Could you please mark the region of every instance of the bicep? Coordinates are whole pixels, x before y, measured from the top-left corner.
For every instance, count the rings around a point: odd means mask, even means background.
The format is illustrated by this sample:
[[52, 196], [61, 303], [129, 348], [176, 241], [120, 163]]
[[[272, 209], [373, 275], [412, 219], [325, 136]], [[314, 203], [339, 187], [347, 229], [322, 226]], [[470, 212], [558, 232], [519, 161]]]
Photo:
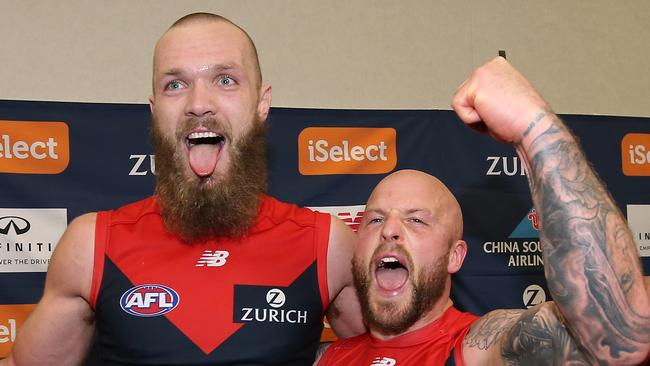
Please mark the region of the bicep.
[[[526, 310], [497, 310], [487, 314], [476, 323], [465, 338], [463, 352], [469, 364], [481, 364], [488, 363], [498, 365], [529, 365], [564, 364], [570, 361], [588, 364], [586, 357], [562, 322], [561, 316], [554, 302], [548, 302]], [[470, 362], [478, 359], [484, 362]]]
[[330, 236], [328, 245], [327, 276], [330, 305], [326, 313], [329, 322], [338, 337], [344, 338], [360, 334], [365, 331], [359, 303], [354, 286], [352, 276], [352, 258], [356, 242], [356, 236], [348, 226], [337, 218], [331, 217]]
[[42, 299], [20, 329], [10, 358], [18, 365], [78, 364], [82, 361], [94, 330], [94, 314], [88, 302], [92, 272], [94, 232], [94, 215], [87, 215], [72, 222], [60, 240], [54, 253], [49, 267]]

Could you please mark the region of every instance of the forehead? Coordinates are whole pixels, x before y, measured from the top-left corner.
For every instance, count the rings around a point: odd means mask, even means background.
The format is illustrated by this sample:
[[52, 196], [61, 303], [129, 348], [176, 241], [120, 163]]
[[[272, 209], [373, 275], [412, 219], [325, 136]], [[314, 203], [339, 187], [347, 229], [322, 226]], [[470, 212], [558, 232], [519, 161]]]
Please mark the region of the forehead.
[[236, 27], [224, 21], [199, 21], [177, 26], [167, 31], [156, 45], [154, 64], [154, 72], [164, 72], [170, 69], [194, 69], [217, 64], [245, 68], [252, 68], [252, 48], [246, 36]]
[[446, 199], [445, 192], [439, 185], [423, 176], [399, 175], [382, 181], [373, 191], [367, 203], [367, 209], [386, 210], [395, 209], [404, 211], [413, 210], [427, 210], [432, 213], [439, 210], [443, 206]]

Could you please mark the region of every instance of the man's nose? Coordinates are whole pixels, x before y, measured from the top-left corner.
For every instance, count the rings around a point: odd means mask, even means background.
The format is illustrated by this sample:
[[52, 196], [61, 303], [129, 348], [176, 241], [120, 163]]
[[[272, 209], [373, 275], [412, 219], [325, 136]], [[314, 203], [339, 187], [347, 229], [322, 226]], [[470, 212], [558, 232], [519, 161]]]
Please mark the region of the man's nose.
[[212, 90], [209, 85], [202, 82], [196, 82], [191, 87], [189, 92], [185, 111], [186, 115], [200, 117], [208, 115], [213, 115], [216, 113], [218, 101], [216, 91]]
[[381, 232], [382, 238], [385, 241], [397, 241], [401, 238], [402, 234], [402, 228], [401, 221], [397, 218], [391, 217], [387, 217], [384, 222]]

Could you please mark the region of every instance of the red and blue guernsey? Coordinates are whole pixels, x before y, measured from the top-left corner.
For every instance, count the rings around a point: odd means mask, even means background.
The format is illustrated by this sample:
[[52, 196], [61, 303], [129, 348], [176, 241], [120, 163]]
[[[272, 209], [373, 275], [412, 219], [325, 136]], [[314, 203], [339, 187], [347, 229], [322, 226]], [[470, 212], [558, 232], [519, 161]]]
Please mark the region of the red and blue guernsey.
[[155, 197], [127, 205], [116, 210], [99, 212], [96, 225], [95, 254], [91, 304], [95, 311], [100, 359], [106, 365], [311, 365], [323, 326], [322, 315], [328, 304], [326, 264], [330, 216], [281, 202], [263, 195], [255, 225], [248, 235], [242, 239], [208, 241], [199, 245], [186, 245], [165, 229]]
[[328, 348], [319, 361], [318, 366], [378, 365], [392, 366], [450, 365], [461, 366], [465, 365], [462, 353], [462, 343], [471, 326], [479, 317], [475, 315], [458, 311], [455, 307], [449, 307], [439, 319], [424, 327], [388, 340], [382, 340], [374, 337], [369, 333], [337, 341]]

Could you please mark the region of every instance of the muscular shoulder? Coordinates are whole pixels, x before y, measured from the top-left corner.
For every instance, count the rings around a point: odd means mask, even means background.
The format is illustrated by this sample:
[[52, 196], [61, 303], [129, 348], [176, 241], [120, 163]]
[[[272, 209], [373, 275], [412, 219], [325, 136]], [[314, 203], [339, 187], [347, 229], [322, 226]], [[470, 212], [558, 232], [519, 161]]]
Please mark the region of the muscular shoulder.
[[564, 325], [561, 315], [553, 302], [548, 302], [526, 310], [495, 310], [485, 315], [474, 324], [464, 340], [463, 351], [467, 365], [491, 364], [496, 365], [525, 365], [548, 364], [564, 364], [570, 361], [583, 362], [588, 363], [584, 355], [580, 350]]
[[79, 252], [92, 251], [94, 240], [96, 219], [97, 215], [96, 213], [87, 213], [76, 218], [71, 222], [61, 238], [57, 246], [57, 252], [63, 252], [67, 253], [73, 250]]

